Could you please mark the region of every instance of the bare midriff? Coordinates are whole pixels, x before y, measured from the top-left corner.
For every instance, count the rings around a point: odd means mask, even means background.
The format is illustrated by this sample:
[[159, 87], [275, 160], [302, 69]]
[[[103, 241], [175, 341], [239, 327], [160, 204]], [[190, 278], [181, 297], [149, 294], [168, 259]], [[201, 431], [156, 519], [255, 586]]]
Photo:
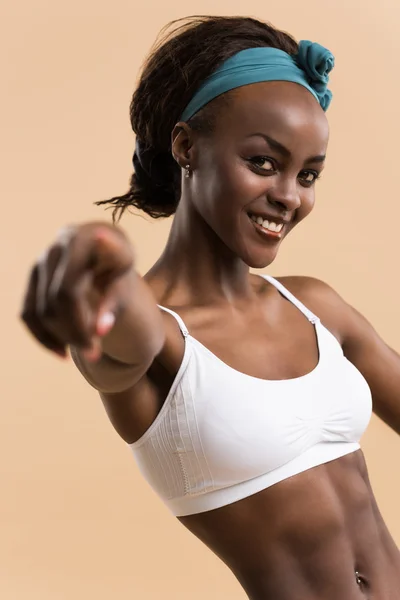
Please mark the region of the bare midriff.
[[376, 600], [400, 600], [400, 554], [382, 518], [372, 492], [362, 451], [356, 452], [299, 474], [238, 502], [209, 512], [180, 518], [181, 522], [223, 560], [237, 578], [251, 600], [360, 600], [364, 598]]

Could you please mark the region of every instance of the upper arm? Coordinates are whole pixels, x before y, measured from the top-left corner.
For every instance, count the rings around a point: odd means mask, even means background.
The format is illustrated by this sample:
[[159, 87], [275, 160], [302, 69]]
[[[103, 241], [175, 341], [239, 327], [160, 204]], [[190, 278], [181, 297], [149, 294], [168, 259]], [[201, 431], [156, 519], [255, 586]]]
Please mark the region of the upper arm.
[[368, 382], [372, 395], [374, 413], [393, 429], [400, 434], [400, 355], [386, 343], [371, 324], [356, 309], [346, 304], [344, 310], [346, 314], [343, 320], [343, 341], [342, 345], [344, 354], [349, 361], [356, 366]]
[[395, 350], [388, 346], [372, 325], [354, 308], [347, 303], [329, 286], [321, 281], [309, 278], [289, 278], [299, 280], [291, 285], [298, 289], [294, 292], [313, 312], [320, 317], [322, 322], [337, 338], [343, 349], [344, 355], [362, 374], [368, 383], [372, 394], [374, 412], [393, 429], [400, 434], [400, 356]]
[[161, 351], [148, 366], [142, 363], [136, 366], [125, 364], [103, 355], [99, 362], [95, 364], [94, 371], [90, 372], [91, 364], [81, 359], [80, 355], [75, 349], [71, 349], [72, 356], [79, 370], [89, 383], [98, 390], [105, 409], [112, 425], [122, 439], [128, 443], [132, 443], [138, 440], [150, 426], [157, 416], [164, 403], [183, 358], [184, 350], [184, 341], [175, 320], [164, 312], [162, 318], [166, 333], [163, 347]]

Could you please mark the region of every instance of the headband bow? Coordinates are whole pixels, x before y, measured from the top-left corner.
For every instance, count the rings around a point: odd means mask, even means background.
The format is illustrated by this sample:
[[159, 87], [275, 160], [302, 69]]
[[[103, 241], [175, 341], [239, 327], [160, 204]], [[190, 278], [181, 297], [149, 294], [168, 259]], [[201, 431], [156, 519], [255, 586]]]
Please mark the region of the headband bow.
[[325, 112], [328, 108], [332, 98], [332, 92], [327, 88], [329, 80], [329, 74], [333, 68], [335, 63], [334, 57], [330, 51], [319, 44], [306, 40], [302, 40], [299, 45], [298, 53], [296, 57], [299, 67], [305, 72], [309, 79], [309, 84], [317, 94], [319, 102]]

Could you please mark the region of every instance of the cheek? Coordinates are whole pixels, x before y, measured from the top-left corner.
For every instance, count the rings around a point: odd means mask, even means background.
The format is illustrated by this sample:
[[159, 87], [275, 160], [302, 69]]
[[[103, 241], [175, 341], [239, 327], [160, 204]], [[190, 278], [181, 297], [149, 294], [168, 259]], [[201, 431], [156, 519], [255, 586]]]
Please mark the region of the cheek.
[[240, 210], [256, 198], [265, 193], [265, 186], [260, 185], [260, 180], [241, 161], [224, 159], [212, 160], [210, 155], [208, 159], [204, 160], [195, 175], [193, 192], [193, 197], [197, 203], [201, 204], [201, 213], [208, 217], [224, 215], [224, 221], [234, 218]]
[[301, 203], [299, 208], [297, 211], [297, 216], [296, 221], [298, 222], [302, 220], [308, 216], [312, 211], [314, 207], [315, 203], [315, 187], [305, 189], [307, 188], [301, 188], [300, 195], [300, 201]]
[[237, 161], [232, 161], [230, 165], [222, 165], [221, 173], [223, 169], [225, 184], [225, 193], [231, 197], [236, 199], [240, 204], [244, 206], [255, 199], [264, 196], [268, 188], [267, 179], [256, 175], [244, 162], [238, 159]]
[[265, 197], [268, 187], [267, 179], [256, 175], [241, 160], [237, 159], [229, 162], [218, 165], [217, 180], [216, 184], [213, 189], [218, 209], [224, 210], [225, 216], [225, 220], [229, 217], [231, 221], [235, 221], [242, 212], [246, 212], [247, 207], [252, 204], [255, 200]]

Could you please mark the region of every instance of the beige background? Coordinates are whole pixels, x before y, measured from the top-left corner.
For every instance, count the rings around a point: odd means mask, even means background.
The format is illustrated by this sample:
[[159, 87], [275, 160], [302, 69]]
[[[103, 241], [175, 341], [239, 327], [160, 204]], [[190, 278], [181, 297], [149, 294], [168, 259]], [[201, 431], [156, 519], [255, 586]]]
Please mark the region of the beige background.
[[[0, 597], [9, 600], [67, 600], [130, 598], [149, 600], [245, 599], [244, 594], [227, 568], [174, 520], [139, 475], [130, 453], [110, 427], [95, 392], [86, 385], [72, 365], [53, 358], [30, 338], [16, 319], [29, 266], [62, 224], [110, 216], [92, 205], [93, 201], [126, 191], [134, 138], [129, 127], [128, 106], [139, 67], [159, 29], [170, 20], [192, 13], [243, 14], [250, 5], [252, 15], [268, 20], [302, 38], [318, 41], [333, 50], [338, 63], [331, 80], [335, 98], [329, 113], [332, 131], [328, 167], [318, 187], [318, 201], [314, 213], [286, 242], [270, 274], [307, 274], [325, 279], [366, 315], [390, 344], [400, 350], [398, 262], [400, 251], [399, 142], [400, 138], [398, 57], [400, 53], [400, 8], [394, 0], [366, 0], [282, 0], [278, 2], [226, 0], [220, 1], [146, 0], [138, 11], [133, 0], [18, 0], [4, 0], [1, 10], [1, 179], [2, 217], [0, 221], [1, 298], [0, 533]], [[395, 539], [400, 545], [400, 476], [399, 471], [400, 439], [375, 418], [363, 441], [378, 502]], [[123, 222], [137, 246], [140, 270], [145, 271], [159, 255], [171, 224], [127, 216]]]

